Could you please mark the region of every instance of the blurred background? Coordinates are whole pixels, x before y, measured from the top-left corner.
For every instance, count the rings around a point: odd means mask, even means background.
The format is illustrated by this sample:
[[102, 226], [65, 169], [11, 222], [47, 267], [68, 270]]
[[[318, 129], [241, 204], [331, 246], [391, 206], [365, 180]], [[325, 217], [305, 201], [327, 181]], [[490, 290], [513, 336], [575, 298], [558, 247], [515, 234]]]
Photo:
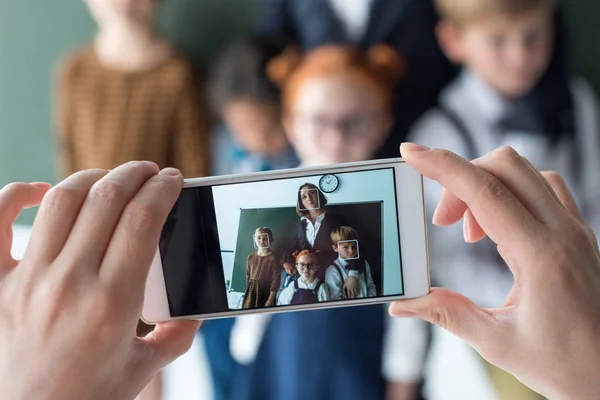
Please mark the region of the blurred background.
[[[319, 142], [309, 143], [310, 134], [331, 128], [333, 122], [318, 115], [285, 127], [290, 144], [284, 138], [279, 122], [281, 114], [279, 93], [272, 83], [277, 83], [287, 101], [284, 83], [286, 67], [295, 68], [300, 62], [291, 53], [274, 69], [269, 69], [270, 85], [266, 83], [266, 72], [250, 77], [244, 76], [244, 66], [260, 64], [263, 68], [269, 62], [260, 58], [279, 56], [283, 50], [273, 43], [241, 43], [237, 48], [229, 46], [246, 36], [259, 25], [259, 14], [269, 14], [269, 4], [282, 4], [286, 1], [257, 0], [140, 0], [139, 4], [162, 3], [157, 18], [159, 30], [188, 58], [172, 67], [175, 72], [165, 72], [165, 86], [153, 89], [172, 97], [172, 102], [147, 104], [135, 90], [128, 92], [136, 105], [130, 111], [141, 119], [147, 119], [140, 110], [154, 109], [163, 112], [166, 123], [178, 127], [187, 126], [188, 137], [177, 137], [167, 145], [152, 141], [154, 148], [169, 147], [171, 153], [165, 156], [162, 164], [188, 168], [192, 176], [224, 173], [257, 171], [319, 163], [318, 158], [303, 149]], [[80, 54], [77, 62], [94, 66], [96, 75], [85, 75], [72, 63], [68, 68], [70, 78], [88, 77], [90, 86], [73, 85], [59, 89], [60, 75], [65, 56], [90, 44], [98, 32], [98, 16], [104, 12], [102, 1], [124, 4], [131, 1], [109, 0], [0, 0], [0, 187], [14, 181], [55, 183], [78, 167], [66, 168], [56, 155], [62, 152], [78, 154], [80, 165], [108, 167], [94, 162], [94, 149], [105, 149], [94, 142], [95, 132], [88, 127], [103, 126], [102, 135], [112, 126], [127, 127], [143, 132], [144, 125], [116, 121], [126, 115], [118, 95], [113, 102], [108, 95], [102, 98], [104, 109], [115, 108], [106, 116], [100, 113], [92, 117], [82, 104], [88, 104], [85, 93], [120, 93], [126, 89], [104, 86], [102, 68]], [[437, 329], [409, 326], [395, 326], [397, 337], [412, 331], [416, 337], [403, 339], [406, 347], [394, 354], [411, 354], [411, 348], [428, 348], [427, 363], [420, 353], [406, 358], [419, 372], [412, 373], [399, 362], [388, 369], [397, 371], [399, 381], [411, 381], [410, 385], [380, 391], [391, 400], [442, 399], [535, 399], [529, 395], [494, 390], [504, 378], [487, 366], [461, 341]], [[170, 400], [186, 399], [299, 398], [272, 394], [262, 396], [250, 382], [260, 381], [260, 372], [251, 372], [239, 354], [234, 361], [229, 354], [229, 335], [233, 326], [216, 323], [207, 325], [189, 353], [164, 371], [162, 398]], [[562, 0], [561, 5], [569, 40], [561, 45], [568, 51], [569, 72], [584, 77], [597, 93], [600, 89], [600, 48], [594, 41], [600, 34], [600, 2], [593, 0]], [[376, 100], [391, 95], [381, 91], [382, 77], [386, 75], [389, 88], [401, 76], [402, 60], [394, 64], [394, 57], [387, 54], [388, 65], [376, 70], [370, 82], [357, 84], [365, 90], [376, 87]], [[365, 117], [337, 121], [349, 134], [366, 131], [380, 146], [389, 132]], [[15, 237], [15, 255], [22, 254], [28, 237], [28, 228], [35, 216], [35, 210], [26, 210], [19, 219]], [[69, 143], [58, 131], [75, 119], [88, 131], [90, 137], [77, 143]], [[177, 95], [182, 88], [171, 85], [175, 75], [185, 82], [193, 76], [201, 90], [181, 94], [190, 101], [179, 106]], [[68, 109], [78, 109], [78, 115], [67, 118], [57, 112], [61, 90], [72, 90]], [[314, 323], [299, 317], [295, 320], [278, 320], [279, 326], [303, 326]], [[498, 296], [489, 294], [495, 290], [491, 285], [487, 296], [475, 297], [482, 304], [502, 297], [504, 288], [497, 290]], [[401, 128], [403, 136], [420, 114], [409, 110], [406, 125]], [[347, 396], [341, 390], [337, 396], [346, 399], [379, 397], [357, 392]], [[210, 169], [202, 165], [191, 166], [199, 153], [202, 159], [211, 158]], [[481, 282], [465, 280], [461, 282], [467, 294], [472, 287], [482, 287]], [[348, 21], [361, 20], [360, 12], [356, 7], [344, 17]], [[585, 185], [598, 186], [592, 178], [600, 172], [591, 167]], [[288, 1], [296, 7], [329, 0]], [[263, 109], [254, 109], [242, 101], [258, 99]], [[338, 11], [355, 0], [332, 1]], [[333, 151], [325, 159], [331, 162], [355, 161], [337, 158]], [[370, 154], [353, 155], [356, 160], [373, 158], [376, 144]], [[488, 284], [498, 286], [496, 276], [492, 274], [486, 277]], [[452, 279], [441, 274], [438, 281], [452, 286]], [[267, 363], [275, 371], [274, 360], [259, 358], [257, 363]], [[160, 399], [157, 389], [148, 393], [146, 399]], [[418, 44], [418, 33], [404, 33]], [[146, 5], [134, 11], [143, 19]], [[430, 339], [426, 344], [419, 341], [417, 336], [422, 334]], [[381, 112], [389, 112], [387, 101], [382, 101]], [[311, 18], [292, 22], [299, 25], [312, 22]], [[366, 336], [356, 336], [359, 343], [369, 342]], [[355, 382], [362, 380], [350, 374], [345, 379]], [[88, 6], [97, 10], [96, 18], [91, 17]], [[340, 311], [336, 316], [342, 318], [337, 326], [347, 323]], [[306, 42], [300, 47], [315, 48], [315, 43]], [[356, 148], [370, 148], [371, 142], [354, 146]], [[560, 97], [561, 93], [545, 92], [548, 97]], [[427, 390], [414, 389], [422, 384], [423, 376]], [[276, 26], [278, 15], [272, 14], [271, 21]], [[302, 145], [296, 135], [302, 127]], [[391, 64], [396, 66], [396, 73], [389, 74]], [[297, 32], [294, 40], [307, 39]], [[460, 276], [458, 270], [449, 269], [450, 273]], [[110, 142], [120, 144], [118, 135]], [[179, 110], [189, 110], [188, 114], [180, 115]], [[223, 134], [223, 121], [229, 133]], [[235, 379], [224, 379], [236, 372]], [[591, 128], [596, 139], [600, 133]], [[367, 106], [354, 105], [359, 111]], [[382, 324], [380, 315], [374, 324]], [[302, 102], [295, 98], [300, 111]], [[365, 315], [375, 315], [372, 308]], [[250, 328], [249, 341], [255, 332]], [[312, 110], [305, 108], [305, 117]], [[98, 91], [85, 89], [103, 87]], [[380, 138], [378, 130], [386, 131]], [[180, 153], [191, 152], [186, 158]], [[229, 56], [222, 53], [230, 48]], [[314, 147], [324, 148], [322, 142]], [[341, 342], [352, 347], [352, 342]], [[214, 390], [221, 383], [221, 389]]]

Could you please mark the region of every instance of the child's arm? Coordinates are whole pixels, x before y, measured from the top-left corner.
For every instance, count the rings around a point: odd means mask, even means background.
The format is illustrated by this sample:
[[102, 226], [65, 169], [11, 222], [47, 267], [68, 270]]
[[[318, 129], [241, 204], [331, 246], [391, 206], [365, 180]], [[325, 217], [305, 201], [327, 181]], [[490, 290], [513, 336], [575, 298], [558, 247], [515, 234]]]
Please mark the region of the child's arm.
[[328, 292], [326, 284], [322, 284], [319, 289], [318, 296], [319, 303], [320, 302], [322, 302], [330, 300], [329, 292]]
[[266, 307], [271, 307], [275, 305], [275, 300], [280, 287], [281, 279], [281, 271], [274, 259], [269, 265], [270, 269], [271, 279], [270, 290], [270, 294], [268, 299], [266, 303]]
[[387, 307], [384, 307], [385, 319], [385, 326], [382, 359], [382, 374], [387, 382], [387, 400], [408, 400], [416, 398], [410, 396], [418, 394], [418, 384], [423, 377], [428, 350], [428, 342], [429, 332], [427, 323], [419, 319], [413, 319], [391, 318], [387, 312]]
[[247, 285], [250, 279], [250, 274], [251, 268], [250, 259], [251, 255], [248, 255], [246, 265], [246, 285]]
[[[345, 293], [348, 298], [353, 299], [357, 297], [359, 293], [359, 288], [358, 275], [350, 275], [349, 273], [349, 277], [345, 280], [343, 287], [343, 289]], [[355, 271], [349, 271], [352, 272], [357, 272]]]
[[367, 297], [374, 297], [377, 295], [377, 291], [376, 286], [373, 281], [370, 266], [370, 265], [365, 259], [366, 273], [367, 295]]
[[186, 75], [176, 108], [174, 140], [171, 157], [172, 167], [178, 168], [186, 178], [207, 176], [209, 172], [209, 122], [207, 117], [208, 109], [201, 97], [199, 88], [190, 64], [185, 70]]
[[294, 291], [294, 286], [295, 285], [291, 284], [281, 292], [278, 299], [277, 305], [289, 305], [292, 299]]
[[343, 289], [343, 281], [336, 267], [333, 265], [326, 270], [325, 284], [321, 286], [326, 286], [329, 298], [329, 300], [336, 300], [344, 298]]

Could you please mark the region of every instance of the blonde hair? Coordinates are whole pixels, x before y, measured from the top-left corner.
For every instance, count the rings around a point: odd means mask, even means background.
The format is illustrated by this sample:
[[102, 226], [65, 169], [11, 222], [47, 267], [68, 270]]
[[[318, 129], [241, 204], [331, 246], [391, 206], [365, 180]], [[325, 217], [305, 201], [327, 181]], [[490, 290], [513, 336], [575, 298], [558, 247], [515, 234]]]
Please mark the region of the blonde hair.
[[340, 241], [359, 240], [359, 237], [357, 231], [351, 227], [347, 226], [340, 226], [332, 231], [330, 236], [333, 245], [337, 246]]
[[435, 0], [436, 7], [442, 19], [447, 20], [458, 25], [463, 25], [471, 22], [475, 22], [488, 17], [495, 16], [508, 16], [512, 17], [540, 10], [546, 10], [550, 11], [554, 9], [556, 0]]

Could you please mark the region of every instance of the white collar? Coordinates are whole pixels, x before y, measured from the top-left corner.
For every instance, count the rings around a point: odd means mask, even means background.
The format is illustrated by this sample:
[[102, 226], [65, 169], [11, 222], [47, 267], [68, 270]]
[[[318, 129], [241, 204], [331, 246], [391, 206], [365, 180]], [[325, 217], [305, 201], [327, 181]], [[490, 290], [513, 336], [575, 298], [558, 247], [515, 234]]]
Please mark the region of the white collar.
[[505, 99], [484, 82], [479, 76], [465, 68], [462, 72], [460, 77], [461, 83], [466, 92], [472, 99], [474, 104], [479, 108], [479, 112], [488, 124], [492, 125], [498, 123], [505, 115], [508, 111], [511, 103]]
[[[315, 225], [322, 222], [326, 215], [326, 211], [325, 211], [320, 215], [318, 216], [316, 222], [315, 220]], [[310, 222], [310, 220], [307, 216], [303, 216], [302, 215], [301, 220], [305, 220], [309, 222]]]
[[341, 266], [345, 267], [349, 265], [349, 261], [342, 259], [341, 256], [338, 255], [338, 259], [337, 257], [338, 262]]

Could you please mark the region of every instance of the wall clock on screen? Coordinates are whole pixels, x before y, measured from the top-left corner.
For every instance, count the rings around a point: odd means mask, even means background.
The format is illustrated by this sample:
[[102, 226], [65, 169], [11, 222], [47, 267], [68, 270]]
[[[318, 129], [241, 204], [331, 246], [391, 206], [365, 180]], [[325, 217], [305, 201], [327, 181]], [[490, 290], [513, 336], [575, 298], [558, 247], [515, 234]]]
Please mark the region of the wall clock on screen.
[[339, 186], [339, 180], [336, 175], [331, 174], [327, 174], [327, 175], [322, 176], [319, 181], [319, 187], [323, 192], [327, 193], [331, 193], [335, 191]]

